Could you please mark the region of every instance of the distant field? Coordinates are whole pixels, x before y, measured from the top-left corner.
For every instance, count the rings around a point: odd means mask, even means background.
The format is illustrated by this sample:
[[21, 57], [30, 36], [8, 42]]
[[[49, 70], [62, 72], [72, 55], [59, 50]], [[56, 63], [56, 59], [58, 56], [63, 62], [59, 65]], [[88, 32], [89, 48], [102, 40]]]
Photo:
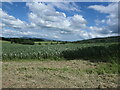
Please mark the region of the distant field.
[[[50, 41], [41, 41], [39, 42], [40, 41], [34, 43], [49, 43], [49, 44], [53, 43], [57, 43], [58, 42]], [[58, 43], [60, 43], [59, 41]]]
[[11, 43], [8, 41], [4, 41], [0, 40], [0, 44], [7, 43]]

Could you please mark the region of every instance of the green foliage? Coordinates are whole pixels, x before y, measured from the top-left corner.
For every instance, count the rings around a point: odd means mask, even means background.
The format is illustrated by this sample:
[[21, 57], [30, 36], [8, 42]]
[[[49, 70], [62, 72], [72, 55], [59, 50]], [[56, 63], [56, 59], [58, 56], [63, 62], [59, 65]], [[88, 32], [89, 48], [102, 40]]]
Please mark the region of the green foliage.
[[111, 45], [110, 44], [106, 46], [102, 45], [104, 46], [100, 45], [102, 46], [93, 46], [95, 45], [84, 48], [80, 48], [76, 50], [66, 50], [62, 52], [62, 53], [64, 57], [65, 58], [69, 60], [70, 58], [70, 60], [73, 59], [86, 59], [91, 60], [102, 61], [106, 62], [104, 61], [110, 61], [114, 59], [114, 57], [117, 61], [120, 57], [119, 58], [120, 51], [119, 53], [120, 49], [120, 45], [119, 44], [115, 44]]
[[[51, 44], [45, 45], [44, 44], [38, 45], [25, 45], [17, 44], [3, 43], [2, 46], [2, 59], [5, 60], [30, 60], [34, 59], [41, 60], [48, 59], [59, 60], [63, 59], [66, 60], [79, 59], [90, 60], [92, 62], [109, 62], [98, 67], [94, 69], [88, 69], [85, 71], [89, 74], [95, 73], [100, 74], [109, 74], [113, 73], [115, 74], [120, 73], [120, 70], [117, 68], [120, 68], [120, 45], [117, 43], [101, 43], [81, 44], [76, 44], [72, 43], [68, 44], [63, 44], [49, 45]], [[53, 68], [54, 69], [48, 68], [38, 68], [41, 70], [53, 70], [55, 71], [59, 69]], [[23, 71], [27, 69], [25, 68], [21, 68], [19, 69]], [[65, 69], [62, 71], [67, 71], [67, 69]]]
[[38, 44], [41, 45], [40, 41]]
[[93, 60], [97, 62], [98, 61], [113, 61], [111, 60], [116, 61], [118, 61], [119, 57], [119, 45], [116, 43], [102, 43], [96, 44], [98, 43], [86, 44], [65, 44], [49, 45], [50, 44], [46, 45], [27, 45], [15, 44], [3, 43], [2, 52], [2, 56], [3, 60], [6, 60], [21, 59], [52, 59], [56, 60], [63, 59], [69, 60], [74, 59], [84, 59], [88, 60], [87, 59], [92, 61]]
[[96, 38], [84, 40], [80, 41], [75, 41], [71, 43], [105, 43], [118, 42], [120, 41], [120, 36], [110, 36], [112, 37], [100, 38]]
[[119, 71], [120, 65], [117, 63], [106, 63], [105, 65], [101, 65], [98, 67], [94, 69], [87, 69], [86, 71], [88, 74], [97, 73], [98, 75], [103, 74], [120, 74], [120, 69]]
[[11, 39], [11, 44], [14, 43], [23, 44], [34, 45], [34, 42], [31, 40], [27, 39], [15, 38], [17, 39], [13, 38], [15, 39]]

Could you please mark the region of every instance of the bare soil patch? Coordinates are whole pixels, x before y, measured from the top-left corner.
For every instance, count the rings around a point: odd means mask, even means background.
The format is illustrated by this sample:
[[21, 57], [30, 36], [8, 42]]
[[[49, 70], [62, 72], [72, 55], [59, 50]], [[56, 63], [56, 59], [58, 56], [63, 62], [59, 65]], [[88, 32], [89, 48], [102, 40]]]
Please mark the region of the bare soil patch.
[[3, 62], [2, 69], [3, 69], [2, 76], [3, 81], [2, 82], [2, 87], [5, 88], [117, 88], [118, 84], [118, 78], [119, 76], [115, 74], [100, 75], [94, 74], [88, 74], [84, 71], [87, 69], [91, 68], [95, 68], [99, 65], [104, 63], [92, 63], [88, 61], [78, 60], [71, 60], [69, 61], [22, 61], [19, 62], [15, 61]]

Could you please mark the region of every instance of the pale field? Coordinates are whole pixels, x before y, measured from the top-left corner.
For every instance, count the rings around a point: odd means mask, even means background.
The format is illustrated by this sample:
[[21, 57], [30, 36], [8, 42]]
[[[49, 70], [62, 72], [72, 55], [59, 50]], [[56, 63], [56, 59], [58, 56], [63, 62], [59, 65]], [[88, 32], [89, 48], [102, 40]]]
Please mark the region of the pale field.
[[32, 61], [26, 60], [28, 61], [24, 61], [20, 60], [22, 61], [7, 61], [3, 62], [2, 67], [2, 87], [5, 88], [116, 88], [118, 85], [118, 75], [112, 74], [102, 75], [92, 74], [88, 74], [84, 71], [87, 69], [92, 68], [97, 68], [97, 66], [105, 63], [94, 63], [87, 61], [80, 60], [60, 61], [40, 61], [34, 60], [36, 61]]

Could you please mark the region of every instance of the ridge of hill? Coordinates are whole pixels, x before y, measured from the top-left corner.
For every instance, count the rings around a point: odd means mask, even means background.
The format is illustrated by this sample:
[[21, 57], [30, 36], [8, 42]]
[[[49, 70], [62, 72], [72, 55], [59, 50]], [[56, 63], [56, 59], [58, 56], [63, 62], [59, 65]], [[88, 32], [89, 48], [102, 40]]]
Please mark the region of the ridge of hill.
[[42, 38], [23, 38], [25, 37], [19, 38], [12, 38], [0, 37], [0, 40], [8, 41], [15, 40], [13, 39], [18, 40], [29, 40], [37, 42], [38, 41], [52, 41], [61, 42], [65, 42], [78, 43], [101, 43], [101, 42], [105, 43], [106, 41], [106, 43], [113, 42], [119, 42], [120, 40], [120, 36], [111, 36], [111, 37], [97, 38], [88, 39], [84, 40], [72, 41], [65, 41], [53, 40]]

